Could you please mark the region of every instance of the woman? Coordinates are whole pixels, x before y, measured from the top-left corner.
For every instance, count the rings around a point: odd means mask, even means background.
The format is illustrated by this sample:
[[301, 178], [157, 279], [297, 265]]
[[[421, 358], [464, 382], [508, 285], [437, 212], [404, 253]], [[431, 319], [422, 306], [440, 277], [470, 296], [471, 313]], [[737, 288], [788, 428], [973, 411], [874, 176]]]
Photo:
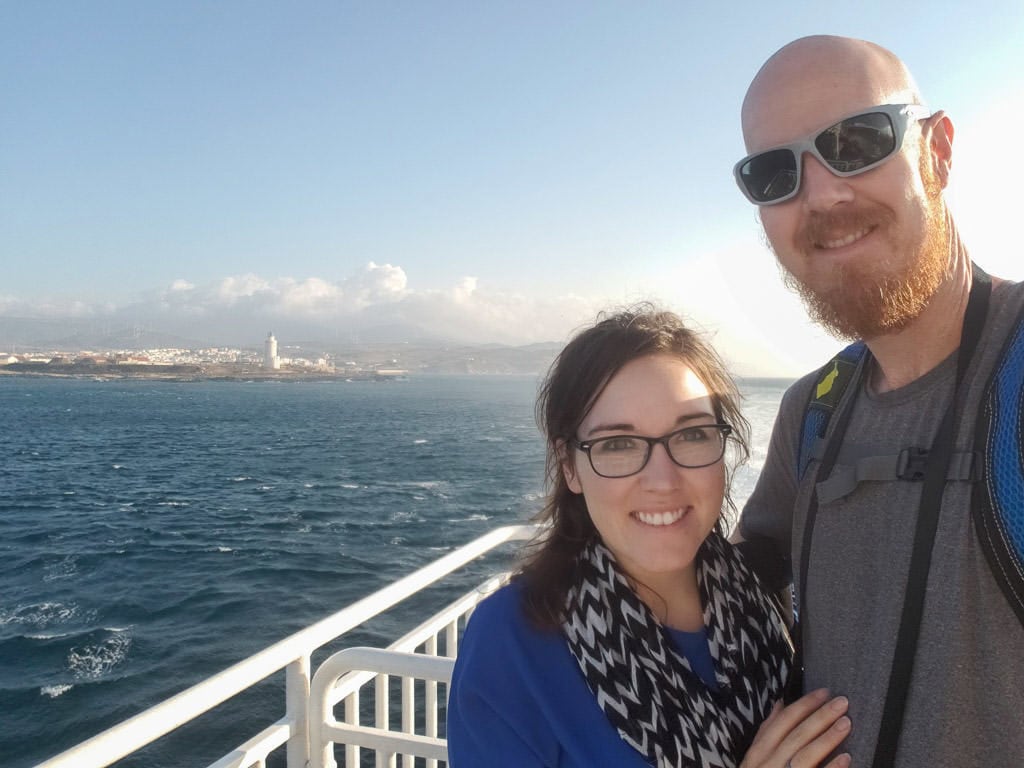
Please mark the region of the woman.
[[[672, 314], [643, 308], [609, 316], [576, 336], [558, 356], [541, 390], [536, 412], [547, 442], [550, 495], [540, 518], [551, 524], [510, 584], [480, 603], [468, 625], [457, 658], [449, 699], [447, 734], [451, 767], [737, 766], [805, 767], [819, 764], [844, 738], [849, 728], [845, 700], [818, 690], [784, 709], [779, 703], [789, 670], [791, 651], [783, 620], [722, 534], [730, 471], [748, 455], [747, 424], [738, 410], [739, 393], [717, 355]], [[850, 764], [843, 754], [827, 764], [831, 768]], [[733, 446], [731, 470], [725, 466], [726, 445]]]

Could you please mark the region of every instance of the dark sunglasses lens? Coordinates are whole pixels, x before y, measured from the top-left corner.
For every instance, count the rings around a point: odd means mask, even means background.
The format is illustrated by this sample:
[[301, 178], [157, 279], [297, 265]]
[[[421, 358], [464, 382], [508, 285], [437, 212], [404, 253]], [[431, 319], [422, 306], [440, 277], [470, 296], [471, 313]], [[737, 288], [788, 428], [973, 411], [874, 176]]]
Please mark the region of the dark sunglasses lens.
[[797, 160], [793, 152], [787, 149], [776, 149], [759, 154], [751, 158], [740, 167], [740, 177], [745, 188], [752, 199], [758, 203], [773, 201], [789, 195], [795, 190], [797, 182]]
[[889, 156], [896, 148], [895, 130], [889, 116], [880, 112], [873, 112], [849, 118], [827, 129], [816, 137], [815, 146], [825, 160], [832, 168], [841, 173], [852, 173], [865, 170]]

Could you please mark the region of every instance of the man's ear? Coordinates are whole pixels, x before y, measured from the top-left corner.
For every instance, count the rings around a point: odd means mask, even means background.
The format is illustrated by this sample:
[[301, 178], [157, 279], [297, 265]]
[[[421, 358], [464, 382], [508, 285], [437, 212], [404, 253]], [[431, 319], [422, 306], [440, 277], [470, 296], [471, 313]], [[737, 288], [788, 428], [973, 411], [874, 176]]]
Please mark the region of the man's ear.
[[954, 135], [954, 129], [951, 119], [940, 109], [924, 121], [928, 141], [929, 159], [934, 176], [940, 183], [941, 187], [945, 189], [948, 183], [952, 162], [952, 146]]
[[582, 489], [571, 452], [566, 442], [562, 440], [557, 447], [557, 453], [560, 467], [567, 485], [572, 492], [578, 494], [582, 494]]

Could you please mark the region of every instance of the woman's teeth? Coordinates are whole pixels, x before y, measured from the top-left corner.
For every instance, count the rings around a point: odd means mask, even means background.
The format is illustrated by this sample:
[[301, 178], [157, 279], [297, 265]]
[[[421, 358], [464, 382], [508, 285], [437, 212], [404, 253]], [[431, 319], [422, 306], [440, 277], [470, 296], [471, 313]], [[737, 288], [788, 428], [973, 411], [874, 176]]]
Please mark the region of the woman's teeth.
[[644, 524], [655, 526], [665, 526], [673, 524], [683, 517], [685, 510], [682, 508], [670, 511], [658, 512], [650, 512], [638, 511], [634, 512], [634, 517]]

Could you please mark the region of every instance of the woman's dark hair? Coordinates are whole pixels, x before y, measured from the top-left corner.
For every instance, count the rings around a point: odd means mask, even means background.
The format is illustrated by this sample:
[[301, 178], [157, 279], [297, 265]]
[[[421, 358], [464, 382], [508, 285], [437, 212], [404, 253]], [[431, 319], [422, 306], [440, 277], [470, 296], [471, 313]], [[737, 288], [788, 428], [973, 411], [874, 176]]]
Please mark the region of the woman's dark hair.
[[[749, 424], [739, 411], [740, 392], [717, 353], [694, 331], [686, 327], [676, 314], [646, 304], [598, 317], [597, 322], [576, 334], [554, 360], [540, 389], [536, 409], [536, 418], [546, 441], [546, 469], [548, 492], [545, 505], [535, 519], [548, 525], [537, 540], [529, 545], [517, 577], [523, 586], [526, 614], [537, 627], [555, 629], [562, 624], [567, 593], [577, 579], [576, 569], [579, 553], [600, 535], [589, 517], [583, 495], [570, 491], [562, 471], [562, 461], [575, 459], [566, 453], [566, 442], [577, 437], [577, 430], [612, 377], [630, 361], [653, 354], [668, 354], [684, 362], [709, 390], [716, 420], [732, 425], [734, 450], [727, 452], [725, 501], [729, 509], [736, 512], [729, 491], [733, 471], [749, 457]], [[721, 517], [715, 527], [722, 533]]]

